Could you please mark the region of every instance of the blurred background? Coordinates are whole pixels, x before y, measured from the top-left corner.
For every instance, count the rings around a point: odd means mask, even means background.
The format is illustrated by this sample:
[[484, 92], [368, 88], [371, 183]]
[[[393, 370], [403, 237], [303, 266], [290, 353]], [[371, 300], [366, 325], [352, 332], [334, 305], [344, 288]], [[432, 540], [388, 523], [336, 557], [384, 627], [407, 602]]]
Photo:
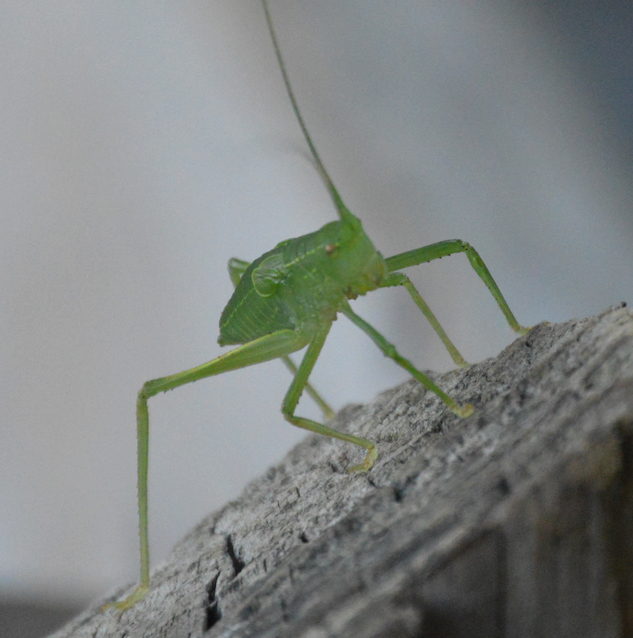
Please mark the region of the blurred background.
[[[328, 196], [313, 167], [285, 95], [258, 0], [176, 0], [125, 2], [0, 0], [0, 434], [0, 634], [39, 636], [109, 588], [138, 579], [135, 400], [143, 381], [196, 366], [219, 355], [217, 320], [232, 291], [225, 264], [233, 256], [251, 260], [284, 239], [310, 232], [336, 217]], [[555, 322], [594, 314], [633, 297], [633, 109], [633, 7], [630, 3], [468, 0], [269, 0], [284, 55], [308, 128], [341, 195], [385, 256], [445, 239], [462, 238], [477, 247], [521, 323]], [[280, 362], [272, 362], [187, 386], [151, 400], [150, 533], [153, 566], [202, 517], [238, 495], [246, 483], [284, 455], [304, 434], [285, 423], [278, 410], [291, 378]], [[515, 338], [495, 304], [462, 255], [407, 271], [465, 357], [474, 362], [496, 354]], [[335, 325], [313, 375], [314, 383], [337, 409], [350, 402], [364, 402], [407, 378], [343, 318]], [[387, 290], [357, 301], [353, 306], [423, 369], [449, 370], [451, 360], [404, 290]], [[300, 405], [300, 414], [318, 416], [307, 398]]]

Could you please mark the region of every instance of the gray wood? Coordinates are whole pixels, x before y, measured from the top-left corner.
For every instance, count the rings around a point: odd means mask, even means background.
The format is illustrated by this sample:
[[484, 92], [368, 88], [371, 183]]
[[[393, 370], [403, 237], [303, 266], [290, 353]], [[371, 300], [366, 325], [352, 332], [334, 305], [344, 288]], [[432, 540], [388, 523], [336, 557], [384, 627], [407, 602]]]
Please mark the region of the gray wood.
[[176, 546], [168, 562], [154, 570], [150, 594], [130, 611], [99, 613], [101, 600], [59, 632], [54, 638], [88, 636], [361, 638], [479, 637], [612, 637], [633, 635], [633, 315], [621, 305], [594, 317], [555, 325], [540, 324], [497, 356], [464, 370], [436, 376], [440, 386], [478, 409], [465, 421], [453, 416], [438, 400], [413, 380], [384, 393], [368, 406], [348, 406], [337, 415], [334, 426], [377, 441], [380, 453], [374, 468], [365, 475], [346, 475], [346, 468], [362, 459], [362, 452], [349, 444], [309, 435], [279, 464], [248, 486], [240, 498], [206, 518]]

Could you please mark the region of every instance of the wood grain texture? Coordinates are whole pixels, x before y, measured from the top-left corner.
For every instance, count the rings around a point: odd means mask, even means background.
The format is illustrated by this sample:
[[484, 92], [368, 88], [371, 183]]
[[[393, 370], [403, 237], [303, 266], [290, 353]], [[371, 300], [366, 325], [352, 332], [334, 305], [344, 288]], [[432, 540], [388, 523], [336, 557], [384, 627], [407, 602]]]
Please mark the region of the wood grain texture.
[[621, 637], [633, 635], [633, 312], [619, 305], [595, 317], [555, 325], [541, 324], [509, 346], [496, 358], [434, 378], [454, 397], [477, 406], [474, 415], [461, 421], [413, 380], [384, 393], [368, 406], [348, 406], [338, 414], [333, 426], [377, 441], [380, 455], [373, 469], [365, 475], [346, 475], [345, 468], [360, 461], [364, 451], [318, 436], [309, 436], [263, 476], [250, 484], [240, 498], [207, 518], [176, 546], [169, 560], [153, 572], [151, 592], [136, 607], [122, 614], [98, 612], [103, 599], [56, 634], [55, 638], [85, 637], [140, 637], [375, 638], [540, 637]]

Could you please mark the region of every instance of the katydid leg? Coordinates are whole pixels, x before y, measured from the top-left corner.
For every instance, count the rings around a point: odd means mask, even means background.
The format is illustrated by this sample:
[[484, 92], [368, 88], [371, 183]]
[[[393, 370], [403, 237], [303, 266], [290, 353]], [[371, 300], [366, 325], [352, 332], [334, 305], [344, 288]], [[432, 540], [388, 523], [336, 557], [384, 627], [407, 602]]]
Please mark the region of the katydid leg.
[[529, 327], [524, 327], [519, 324], [509, 307], [497, 285], [485, 264], [475, 249], [469, 244], [460, 240], [449, 240], [440, 242], [399, 254], [386, 259], [385, 261], [390, 272], [417, 265], [457, 253], [465, 253], [471, 265], [480, 278], [485, 284], [493, 296], [511, 328], [518, 334], [523, 335], [529, 331]]
[[290, 330], [281, 330], [242, 345], [198, 367], [170, 376], [146, 382], [138, 394], [137, 405], [138, 485], [138, 501], [141, 556], [141, 578], [139, 586], [129, 597], [122, 601], [107, 605], [103, 608], [114, 607], [120, 610], [128, 609], [144, 597], [148, 590], [150, 579], [149, 566], [148, 521], [148, 468], [149, 426], [148, 399], [155, 395], [204, 378], [271, 360], [298, 350], [307, 345], [307, 339]]
[[[306, 391], [317, 405], [322, 412], [323, 416], [326, 421], [332, 419], [335, 413], [329, 405], [319, 394], [314, 388], [311, 383], [307, 382], [305, 386]], [[299, 370], [293, 360], [288, 356], [283, 356], [281, 359], [288, 369], [295, 376]]]
[[242, 276], [250, 264], [249, 262], [236, 258], [231, 258], [228, 263], [227, 268], [228, 266], [229, 275], [234, 287], [236, 287], [240, 280]]
[[286, 420], [296, 426], [316, 433], [355, 444], [368, 450], [364, 462], [349, 469], [347, 473], [362, 472], [369, 470], [377, 456], [377, 447], [372, 441], [337, 431], [324, 425], [309, 419], [296, 416], [294, 413], [304, 388], [320, 353], [331, 326], [330, 322], [319, 330], [310, 343], [282, 404], [282, 412]]
[[405, 369], [429, 390], [436, 394], [449, 408], [452, 412], [461, 417], [466, 417], [473, 413], [474, 408], [471, 404], [458, 405], [456, 401], [449, 396], [442, 390], [428, 377], [416, 368], [410, 361], [399, 354], [394, 346], [369, 324], [355, 313], [352, 310], [348, 303], [342, 307], [342, 313], [349, 318], [352, 322], [366, 333], [382, 351], [384, 355], [390, 358], [396, 363]]
[[455, 364], [461, 367], [468, 367], [469, 364], [464, 359], [447, 335], [432, 311], [421, 296], [408, 277], [402, 273], [396, 272], [387, 275], [382, 282], [381, 287], [404, 286], [409, 293], [416, 304], [422, 312], [444, 344]]

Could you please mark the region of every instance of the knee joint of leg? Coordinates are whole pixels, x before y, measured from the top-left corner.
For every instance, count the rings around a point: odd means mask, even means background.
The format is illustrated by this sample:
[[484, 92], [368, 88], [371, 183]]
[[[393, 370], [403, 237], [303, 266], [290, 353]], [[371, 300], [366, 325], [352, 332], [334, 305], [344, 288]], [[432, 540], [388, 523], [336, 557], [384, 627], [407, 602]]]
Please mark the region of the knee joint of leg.
[[282, 404], [281, 410], [283, 417], [287, 420], [291, 420], [293, 416], [293, 411], [288, 404], [284, 401]]
[[386, 356], [392, 359], [396, 359], [399, 356], [396, 349], [394, 345], [390, 344], [386, 344], [388, 345], [385, 345], [383, 351], [385, 355]]
[[139, 398], [142, 398], [146, 400], [156, 395], [160, 391], [155, 389], [155, 386], [159, 380], [152, 380], [145, 382], [143, 386], [139, 392]]

